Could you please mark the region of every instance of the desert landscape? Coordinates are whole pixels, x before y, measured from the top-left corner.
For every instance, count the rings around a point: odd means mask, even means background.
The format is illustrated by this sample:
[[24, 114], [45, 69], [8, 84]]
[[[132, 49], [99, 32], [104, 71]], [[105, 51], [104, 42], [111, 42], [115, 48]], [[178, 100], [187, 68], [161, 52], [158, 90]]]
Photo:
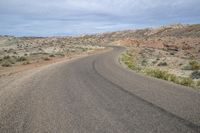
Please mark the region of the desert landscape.
[[200, 0], [168, 0], [166, 1], [158, 0], [51, 0], [0, 0], [0, 64], [0, 133], [200, 133], [200, 12]]
[[0, 36], [0, 74], [1, 76], [8, 75], [17, 71], [20, 70], [33, 68], [35, 66], [39, 66], [43, 64], [47, 64], [52, 63], [56, 61], [67, 59], [69, 59], [82, 55], [82, 56], [86, 54], [91, 54], [92, 52], [104, 49], [104, 47], [93, 44], [90, 43], [90, 40], [84, 39], [83, 40], [84, 37], [75, 38], [71, 37], [62, 37], [64, 38], [56, 37], [22, 37], [4, 36]]
[[153, 29], [150, 31], [148, 30], [142, 34], [144, 34], [144, 38], [130, 38], [121, 40], [117, 43], [128, 46], [129, 48], [128, 52], [123, 55], [124, 61], [130, 68], [139, 71], [148, 75], [170, 81], [183, 85], [198, 88], [200, 87], [200, 55], [200, 25], [184, 25], [178, 24], [180, 25], [174, 25], [163, 27], [157, 29]]
[[[167, 80], [173, 81], [180, 84], [197, 88], [200, 86], [200, 70], [200, 24], [190, 25], [175, 24], [173, 25], [164, 26], [157, 28], [151, 28], [135, 30], [130, 30], [114, 32], [103, 33], [90, 35], [86, 35], [74, 37], [22, 37], [4, 36], [0, 36], [0, 71], [1, 75], [5, 75], [6, 73], [13, 72], [23, 67], [28, 68], [27, 66], [33, 66], [41, 64], [46, 64], [46, 62], [51, 62], [57, 60], [75, 57], [75, 56], [80, 55], [91, 53], [92, 51], [96, 51], [101, 50], [108, 46], [117, 45], [124, 46], [127, 48], [127, 52], [122, 55], [126, 56], [130, 59], [124, 62], [131, 68], [143, 72], [147, 70], [152, 69], [152, 71], [158, 71], [159, 75], [163, 71], [168, 74], [179, 77], [183, 77], [185, 81], [174, 81], [175, 79], [164, 76], [165, 77], [156, 76], [155, 72], [148, 75], [153, 76]], [[132, 67], [130, 64], [131, 61]]]

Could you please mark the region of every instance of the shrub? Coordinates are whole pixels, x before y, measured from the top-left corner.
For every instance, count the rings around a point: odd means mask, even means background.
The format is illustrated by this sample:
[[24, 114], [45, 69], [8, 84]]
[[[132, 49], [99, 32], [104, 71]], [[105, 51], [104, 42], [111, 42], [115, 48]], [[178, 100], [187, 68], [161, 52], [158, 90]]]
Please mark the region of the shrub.
[[87, 51], [87, 48], [82, 48], [80, 49], [84, 52]]
[[142, 60], [141, 65], [143, 66], [147, 66], [148, 62], [147, 64], [147, 60], [143, 59], [145, 60]]
[[194, 82], [192, 78], [185, 77], [181, 77], [177, 76], [174, 74], [172, 74], [167, 71], [162, 70], [160, 69], [146, 68], [142, 70], [140, 69], [142, 68], [137, 67], [134, 62], [132, 55], [128, 54], [123, 54], [121, 60], [130, 68], [134, 70], [136, 70], [144, 73], [150, 76], [158, 78], [169, 81], [173, 81], [172, 82], [186, 86], [193, 87], [196, 85], [196, 86], [200, 86], [200, 81], [197, 82], [199, 83]]
[[44, 57], [43, 60], [48, 61], [51, 59], [47, 57]]
[[56, 56], [52, 54], [50, 55], [48, 56], [50, 57], [54, 57]]
[[158, 78], [162, 79], [167, 80], [169, 79], [170, 75], [167, 71], [165, 71], [158, 69], [146, 69], [145, 73], [148, 75]]
[[8, 56], [4, 56], [3, 59], [10, 59], [10, 58], [9, 54]]
[[42, 48], [38, 48], [39, 51], [43, 51], [43, 49]]
[[174, 82], [174, 83], [178, 83], [179, 81], [177, 76], [173, 74], [170, 74], [169, 79], [167, 80]]
[[179, 84], [186, 86], [192, 86], [194, 82], [193, 81], [191, 78], [184, 77], [183, 76], [180, 80]]
[[191, 73], [190, 77], [193, 79], [200, 79], [200, 71], [195, 70], [195, 71]]
[[19, 62], [26, 61], [28, 59], [26, 57], [22, 56], [20, 57], [18, 57], [17, 60]]
[[198, 82], [197, 80], [196, 86], [198, 86], [199, 88], [200, 84], [200, 79]]
[[145, 72], [146, 74], [154, 77], [166, 80], [171, 81], [175, 83], [180, 84], [186, 86], [191, 86], [195, 83], [194, 82], [191, 78], [185, 77], [179, 77], [173, 74], [171, 74], [166, 71], [165, 71], [158, 69], [147, 69]]
[[3, 67], [11, 67], [12, 66], [10, 62], [7, 61], [3, 63], [2, 66]]
[[2, 60], [1, 58], [1, 62], [3, 62], [7, 64], [7, 63], [14, 64], [15, 64], [16, 61], [15, 56], [10, 57], [12, 56], [4, 56]]
[[190, 61], [189, 63], [193, 71], [194, 70], [199, 70], [200, 69], [200, 65], [197, 61], [193, 60], [194, 61]]
[[192, 70], [192, 66], [190, 65], [185, 65], [187, 66], [183, 66], [182, 70]]
[[167, 63], [165, 62], [161, 62], [157, 65], [160, 66], [167, 66]]
[[23, 65], [27, 65], [31, 63], [28, 61], [25, 62], [23, 62]]
[[136, 66], [133, 60], [133, 58], [130, 54], [126, 53], [127, 54], [123, 54], [121, 59], [124, 63], [125, 64], [131, 69], [138, 71], [142, 70], [141, 69], [140, 67]]
[[65, 56], [65, 54], [61, 53], [57, 53], [54, 55], [61, 56]]
[[190, 61], [189, 64], [183, 67], [183, 70], [199, 70], [200, 68], [200, 63], [196, 62], [198, 61], [192, 60], [194, 61]]

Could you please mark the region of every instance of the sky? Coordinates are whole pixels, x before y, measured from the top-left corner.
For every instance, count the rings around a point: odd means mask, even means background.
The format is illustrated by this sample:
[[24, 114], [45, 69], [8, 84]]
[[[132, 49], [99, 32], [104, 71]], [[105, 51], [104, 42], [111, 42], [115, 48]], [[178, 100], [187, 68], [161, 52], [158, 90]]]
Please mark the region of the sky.
[[74, 35], [89, 34], [106, 32], [111, 31], [115, 31], [129, 29], [134, 29], [150, 27], [154, 27], [171, 24], [178, 23], [191, 24], [196, 23], [200, 23], [200, 0], [166, 0], [168, 1], [160, 0], [0, 0], [0, 35], [28, 36], [61, 36]]

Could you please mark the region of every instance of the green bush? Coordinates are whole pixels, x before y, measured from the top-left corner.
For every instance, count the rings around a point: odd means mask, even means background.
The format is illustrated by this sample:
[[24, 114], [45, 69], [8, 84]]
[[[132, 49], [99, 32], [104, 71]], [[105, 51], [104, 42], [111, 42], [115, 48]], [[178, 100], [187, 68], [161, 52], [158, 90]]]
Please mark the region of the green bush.
[[193, 81], [191, 78], [183, 77], [181, 77], [180, 80], [179, 84], [186, 86], [192, 86], [194, 82]]
[[123, 54], [121, 59], [124, 63], [125, 64], [131, 69], [138, 71], [142, 70], [141, 69], [141, 68], [135, 65], [133, 58], [131, 55], [126, 53], [127, 54]]
[[197, 80], [196, 86], [200, 87], [200, 79], [198, 82]]
[[183, 67], [183, 70], [199, 70], [200, 68], [200, 63], [194, 60], [193, 60], [189, 62], [189, 64]]
[[[122, 55], [121, 60], [130, 68], [134, 70], [142, 72], [150, 76], [165, 80], [174, 82], [175, 83], [180, 84], [182, 85], [191, 87], [200, 86], [200, 81], [196, 82], [194, 82], [192, 78], [188, 77], [183, 77], [177, 76], [174, 74], [172, 74], [167, 71], [166, 71], [159, 69], [147, 68], [143, 68], [143, 70], [135, 64], [133, 59], [134, 59], [131, 54], [127, 54], [127, 53]], [[196, 69], [197, 67], [196, 63], [192, 62], [190, 64], [191, 68]]]
[[154, 77], [162, 79], [167, 80], [169, 79], [170, 75], [167, 71], [165, 71], [158, 69], [146, 69], [145, 72], [146, 74]]
[[190, 61], [189, 64], [190, 65], [192, 70], [199, 70], [200, 68], [200, 63], [194, 60], [192, 61]]
[[191, 78], [183, 77], [179, 77], [173, 74], [171, 74], [166, 71], [165, 71], [158, 69], [146, 69], [145, 73], [150, 76], [158, 78], [169, 81], [173, 81], [172, 82], [186, 86], [190, 86], [191, 87], [194, 83], [194, 82]]
[[174, 83], [178, 83], [178, 79], [176, 75], [172, 74], [171, 73], [168, 80], [174, 82]]

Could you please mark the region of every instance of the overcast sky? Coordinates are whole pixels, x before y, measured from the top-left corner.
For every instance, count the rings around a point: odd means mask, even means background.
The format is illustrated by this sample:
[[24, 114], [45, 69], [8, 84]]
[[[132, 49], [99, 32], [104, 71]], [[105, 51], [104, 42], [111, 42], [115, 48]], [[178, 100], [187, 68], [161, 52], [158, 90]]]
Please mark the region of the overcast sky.
[[100, 32], [120, 30], [127, 29], [134, 29], [146, 27], [152, 27], [174, 23], [200, 23], [200, 0], [132, 0], [0, 0], [0, 34], [3, 35], [30, 36], [48, 36], [71, 35], [76, 35], [88, 33], [95, 33]]

